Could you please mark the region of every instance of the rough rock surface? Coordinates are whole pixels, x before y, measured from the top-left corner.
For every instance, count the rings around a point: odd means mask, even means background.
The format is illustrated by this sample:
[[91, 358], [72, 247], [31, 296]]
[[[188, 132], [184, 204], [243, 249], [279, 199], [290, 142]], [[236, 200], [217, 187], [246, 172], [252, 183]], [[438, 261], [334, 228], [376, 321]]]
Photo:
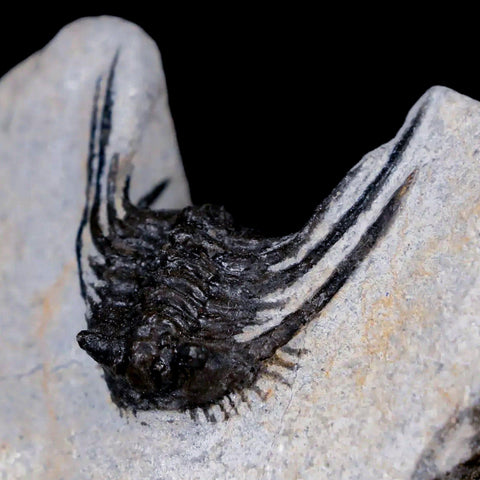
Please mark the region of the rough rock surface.
[[[133, 194], [138, 196], [165, 176], [174, 179], [158, 207], [182, 207], [190, 201], [166, 101], [165, 84], [156, 47], [139, 28], [118, 19], [105, 17], [78, 21], [62, 30], [46, 48], [17, 67], [0, 81], [0, 176], [3, 185], [0, 206], [0, 478], [85, 479], [261, 478], [430, 479], [458, 471], [478, 452], [480, 381], [478, 373], [480, 349], [480, 103], [440, 86], [429, 90], [410, 111], [406, 125], [424, 104], [424, 116], [390, 181], [392, 188], [413, 169], [418, 173], [391, 228], [329, 305], [289, 344], [306, 350], [294, 371], [282, 371], [290, 386], [266, 377], [258, 382], [267, 399], [248, 391], [250, 405], [236, 398], [238, 414], [213, 424], [200, 417], [196, 422], [183, 413], [152, 411], [121, 416], [112, 402], [98, 367], [76, 344], [75, 334], [84, 327], [84, 305], [80, 297], [74, 251], [75, 236], [83, 205], [90, 116], [95, 79], [106, 71], [116, 50], [121, 46], [112, 141], [121, 156], [134, 158]], [[363, 157], [360, 166], [365, 183], [379, 173], [398, 138]], [[315, 272], [301, 288], [311, 288], [323, 272]], [[353, 200], [342, 195], [336, 208]]]

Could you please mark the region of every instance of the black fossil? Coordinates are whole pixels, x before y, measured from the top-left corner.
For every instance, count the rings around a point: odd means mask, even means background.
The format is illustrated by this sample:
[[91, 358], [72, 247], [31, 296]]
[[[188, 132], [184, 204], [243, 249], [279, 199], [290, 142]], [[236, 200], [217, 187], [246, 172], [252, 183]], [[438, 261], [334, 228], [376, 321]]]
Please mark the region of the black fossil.
[[[296, 308], [272, 325], [262, 328], [261, 312], [272, 308], [280, 311], [287, 299], [271, 300], [267, 297], [296, 283], [351, 229], [355, 228], [360, 215], [370, 209], [398, 164], [420, 120], [420, 112], [392, 151], [382, 170], [368, 185], [355, 203], [339, 217], [328, 233], [311, 246], [312, 234], [336, 196], [356, 174], [356, 168], [319, 207], [303, 230], [282, 238], [261, 238], [235, 225], [231, 217], [223, 208], [209, 205], [173, 210], [153, 210], [149, 207], [166, 185], [165, 181], [135, 205], [129, 200], [129, 176], [122, 186], [119, 177], [119, 157], [114, 152], [108, 155], [114, 99], [115, 58], [104, 86], [103, 101], [100, 94], [103, 79], [97, 82], [91, 126], [91, 138], [88, 162], [86, 203], [77, 237], [77, 252], [81, 291], [87, 305], [87, 329], [77, 335], [78, 344], [101, 365], [113, 400], [119, 407], [137, 409], [190, 409], [209, 406], [229, 394], [252, 386], [264, 368], [264, 362], [283, 346], [332, 299], [383, 234], [394, 216], [403, 195], [412, 181], [413, 173], [406, 178], [398, 189], [386, 197], [383, 205], [374, 219], [325, 281]], [[86, 257], [85, 236], [90, 238], [96, 253]], [[261, 331], [246, 340], [239, 337], [246, 331], [256, 327]], [[291, 259], [287, 266], [278, 267], [286, 259]]]

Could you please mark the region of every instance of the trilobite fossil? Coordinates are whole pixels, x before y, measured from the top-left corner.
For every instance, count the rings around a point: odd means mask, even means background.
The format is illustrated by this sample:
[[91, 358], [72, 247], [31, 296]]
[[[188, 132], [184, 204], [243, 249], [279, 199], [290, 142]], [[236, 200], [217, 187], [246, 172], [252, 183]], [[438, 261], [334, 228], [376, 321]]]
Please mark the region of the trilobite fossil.
[[[280, 238], [262, 238], [237, 225], [223, 208], [210, 205], [192, 206], [179, 210], [154, 210], [149, 207], [167, 185], [166, 180], [135, 204], [129, 198], [129, 175], [122, 183], [119, 176], [119, 156], [113, 153], [107, 157], [114, 108], [116, 55], [108, 75], [98, 80], [94, 96], [87, 176], [86, 201], [77, 237], [77, 253], [81, 292], [87, 306], [86, 317], [88, 328], [77, 334], [78, 345], [102, 366], [113, 401], [120, 407], [134, 410], [155, 408], [184, 410], [210, 406], [230, 394], [253, 386], [264, 368], [264, 364], [331, 300], [385, 232], [413, 178], [412, 171], [393, 189], [386, 184], [398, 165], [422, 115], [420, 111], [389, 154], [381, 170], [362, 190], [354, 202], [339, 210], [335, 219], [326, 221], [325, 215], [345, 189], [358, 180], [361, 170], [359, 166], [353, 168], [332, 194], [317, 208], [309, 222], [299, 232]], [[322, 269], [322, 259], [339, 244], [344, 244], [343, 254], [333, 267]], [[323, 272], [324, 279], [309, 281], [308, 273], [316, 269]], [[299, 283], [307, 281], [308, 287], [293, 298], [291, 293]], [[94, 245], [95, 254], [86, 256], [85, 237]], [[369, 211], [372, 220], [359, 226], [359, 217]], [[318, 232], [319, 225], [328, 225], [323, 233]], [[385, 198], [379, 206], [375, 200]]]

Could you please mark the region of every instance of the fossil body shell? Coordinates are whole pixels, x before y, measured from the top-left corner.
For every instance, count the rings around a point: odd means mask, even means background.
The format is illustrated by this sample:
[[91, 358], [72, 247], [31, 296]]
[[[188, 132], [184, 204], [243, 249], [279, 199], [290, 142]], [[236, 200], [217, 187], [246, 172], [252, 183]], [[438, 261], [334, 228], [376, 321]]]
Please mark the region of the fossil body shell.
[[[149, 205], [168, 185], [168, 178], [134, 205], [129, 198], [129, 175], [120, 175], [120, 157], [108, 149], [115, 99], [115, 67], [122, 52], [117, 52], [109, 73], [97, 82], [92, 117], [86, 205], [77, 238], [77, 250], [81, 289], [88, 306], [88, 329], [78, 333], [78, 343], [103, 367], [112, 398], [120, 407], [138, 409], [189, 409], [209, 406], [229, 394], [252, 386], [264, 368], [263, 363], [285, 344], [331, 300], [379, 239], [393, 219], [403, 197], [413, 180], [414, 171], [404, 172], [396, 183], [390, 181], [395, 174], [422, 115], [421, 108], [392, 150], [379, 174], [361, 185], [357, 199], [343, 211], [336, 212], [335, 221], [323, 222], [336, 200], [353, 186], [358, 187], [363, 173], [361, 167], [353, 169], [331, 197], [321, 204], [303, 230], [283, 238], [260, 238], [236, 225], [223, 208], [208, 205], [177, 210], [151, 210]], [[294, 299], [291, 291], [314, 271], [325, 271], [324, 282], [313, 284]], [[339, 248], [344, 250], [341, 260], [327, 269], [323, 262], [330, 252]], [[97, 253], [85, 260], [84, 235], [89, 235]], [[324, 235], [317, 235], [320, 228], [325, 230]], [[92, 274], [86, 279], [86, 270]]]

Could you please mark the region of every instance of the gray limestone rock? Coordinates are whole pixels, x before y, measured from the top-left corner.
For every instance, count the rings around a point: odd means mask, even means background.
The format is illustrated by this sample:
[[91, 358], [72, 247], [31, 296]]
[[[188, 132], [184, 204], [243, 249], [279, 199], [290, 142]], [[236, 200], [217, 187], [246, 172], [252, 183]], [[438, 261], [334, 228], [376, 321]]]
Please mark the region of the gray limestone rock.
[[[112, 402], [98, 366], [78, 347], [74, 335], [85, 326], [85, 306], [80, 296], [75, 259], [75, 237], [84, 202], [91, 111], [96, 80], [108, 70], [112, 57], [120, 47], [111, 143], [127, 165], [133, 164], [133, 198], [137, 198], [164, 177], [172, 180], [156, 208], [181, 208], [189, 203], [189, 194], [175, 139], [158, 51], [152, 42], [138, 27], [116, 18], [82, 19], [66, 27], [42, 50], [11, 71], [0, 81], [0, 176], [3, 185], [0, 206], [0, 478], [85, 479], [97, 478], [194, 479], [296, 479], [433, 479], [450, 471], [460, 479], [479, 452], [480, 350], [480, 103], [443, 87], [432, 88], [415, 104], [396, 138], [365, 156], [342, 185], [296, 258], [286, 258], [275, 267], [280, 271], [303, 257], [362, 196], [402, 144], [402, 156], [389, 171], [377, 197], [329, 252], [292, 286], [271, 296], [286, 301], [282, 311], [265, 312], [265, 325], [272, 326], [313, 294], [349, 251], [409, 173], [416, 173], [392, 225], [330, 303], [288, 345], [304, 350], [293, 371], [278, 370], [290, 385], [263, 376], [257, 384], [266, 397], [247, 391], [248, 402], [234, 397], [238, 414], [216, 424], [178, 412], [150, 411], [121, 415]], [[421, 110], [422, 114], [407, 143], [404, 136]], [[220, 407], [214, 406], [212, 412], [221, 420]], [[282, 359], [293, 360], [287, 352], [280, 352]]]

